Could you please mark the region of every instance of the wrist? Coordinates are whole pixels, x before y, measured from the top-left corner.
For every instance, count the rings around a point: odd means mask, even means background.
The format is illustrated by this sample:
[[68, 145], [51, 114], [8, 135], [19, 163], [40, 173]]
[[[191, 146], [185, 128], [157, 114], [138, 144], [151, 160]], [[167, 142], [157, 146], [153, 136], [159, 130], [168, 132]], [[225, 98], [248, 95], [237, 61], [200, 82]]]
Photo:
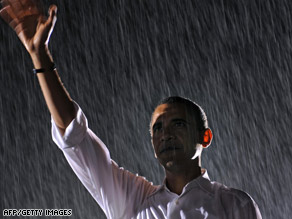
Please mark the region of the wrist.
[[30, 55], [35, 69], [46, 68], [51, 67], [53, 62], [53, 60], [49, 51], [47, 48], [42, 48], [44, 49], [39, 49], [38, 51], [30, 52]]
[[52, 66], [48, 68], [44, 69], [46, 68], [37, 69], [33, 69], [33, 73], [35, 74], [42, 73], [51, 72], [55, 70], [56, 68], [55, 64], [53, 63], [52, 62]]
[[46, 46], [41, 48], [31, 50], [30, 52], [29, 50], [29, 53], [32, 59], [39, 59], [40, 57], [50, 55], [49, 49]]

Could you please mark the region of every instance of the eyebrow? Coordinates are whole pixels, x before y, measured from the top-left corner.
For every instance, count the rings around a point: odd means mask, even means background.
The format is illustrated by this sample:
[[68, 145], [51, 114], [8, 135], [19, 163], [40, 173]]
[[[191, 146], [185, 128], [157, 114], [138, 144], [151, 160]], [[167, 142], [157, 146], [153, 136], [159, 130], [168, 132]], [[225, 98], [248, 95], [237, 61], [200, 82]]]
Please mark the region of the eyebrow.
[[190, 123], [185, 120], [186, 119], [177, 118], [176, 119], [172, 119], [171, 122], [183, 122], [187, 124], [188, 124]]
[[[178, 118], [174, 118], [176, 119], [172, 119], [171, 122], [182, 122], [187, 124], [191, 124], [184, 119]], [[162, 124], [161, 120], [160, 122], [157, 122], [153, 125], [152, 130], [154, 130], [157, 126], [161, 126]]]

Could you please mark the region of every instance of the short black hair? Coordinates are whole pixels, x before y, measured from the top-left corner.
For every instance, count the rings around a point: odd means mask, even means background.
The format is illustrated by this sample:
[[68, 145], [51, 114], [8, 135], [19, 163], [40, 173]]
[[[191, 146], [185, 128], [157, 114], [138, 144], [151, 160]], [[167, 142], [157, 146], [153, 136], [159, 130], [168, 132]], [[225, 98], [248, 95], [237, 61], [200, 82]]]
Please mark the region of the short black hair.
[[[194, 115], [198, 131], [202, 131], [207, 129], [208, 127], [208, 122], [206, 114], [200, 105], [189, 99], [183, 97], [177, 96], [171, 96], [161, 100], [156, 106], [155, 109], [160, 105], [165, 104], [174, 104], [178, 103], [180, 104], [184, 104], [190, 112]], [[152, 118], [151, 116], [151, 120], [152, 122]], [[151, 131], [151, 126], [150, 129]]]

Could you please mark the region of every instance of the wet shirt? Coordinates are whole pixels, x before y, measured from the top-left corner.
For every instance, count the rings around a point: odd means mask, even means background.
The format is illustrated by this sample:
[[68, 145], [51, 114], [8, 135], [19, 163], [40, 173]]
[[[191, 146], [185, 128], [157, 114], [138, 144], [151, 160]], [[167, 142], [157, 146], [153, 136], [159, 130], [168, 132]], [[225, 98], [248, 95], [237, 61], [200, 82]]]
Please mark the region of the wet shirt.
[[182, 219], [186, 218], [207, 219], [261, 219], [260, 213], [256, 204], [250, 196], [244, 192], [235, 189], [229, 188], [219, 183], [210, 181], [206, 170], [202, 169], [202, 175], [187, 184], [180, 195], [171, 192], [165, 185], [155, 186], [143, 177], [133, 174], [128, 171], [121, 168], [110, 158], [110, 154], [107, 148], [104, 144], [88, 127], [87, 119], [78, 105], [74, 104], [77, 112], [76, 117], [66, 129], [64, 136], [61, 135], [53, 120], [52, 121], [52, 131], [53, 139], [62, 151], [73, 170], [80, 180], [100, 206], [108, 218], [115, 219], [123, 218], [128, 219], [132, 218], [145, 219]]

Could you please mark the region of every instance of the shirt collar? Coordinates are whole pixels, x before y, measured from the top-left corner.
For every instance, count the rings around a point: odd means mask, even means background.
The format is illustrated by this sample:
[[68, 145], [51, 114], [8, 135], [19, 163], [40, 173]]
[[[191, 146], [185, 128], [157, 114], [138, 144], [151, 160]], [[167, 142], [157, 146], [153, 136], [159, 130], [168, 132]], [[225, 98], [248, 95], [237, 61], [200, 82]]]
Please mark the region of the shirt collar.
[[206, 169], [202, 168], [201, 171], [201, 175], [198, 177], [194, 179], [184, 186], [182, 193], [183, 194], [188, 191], [195, 187], [199, 187], [207, 192], [212, 194], [214, 193], [212, 188], [212, 182], [210, 180], [208, 173]]
[[[184, 186], [181, 196], [182, 195], [190, 190], [195, 187], [199, 187], [209, 193], [213, 194], [212, 184], [210, 181], [210, 179], [208, 173], [206, 169], [202, 168], [201, 171], [201, 175], [198, 177], [194, 179]], [[157, 190], [153, 193], [150, 195], [153, 195], [159, 191], [161, 190], [165, 190], [171, 193], [173, 193], [167, 188], [166, 183], [166, 177], [165, 177], [162, 185], [158, 186]]]

